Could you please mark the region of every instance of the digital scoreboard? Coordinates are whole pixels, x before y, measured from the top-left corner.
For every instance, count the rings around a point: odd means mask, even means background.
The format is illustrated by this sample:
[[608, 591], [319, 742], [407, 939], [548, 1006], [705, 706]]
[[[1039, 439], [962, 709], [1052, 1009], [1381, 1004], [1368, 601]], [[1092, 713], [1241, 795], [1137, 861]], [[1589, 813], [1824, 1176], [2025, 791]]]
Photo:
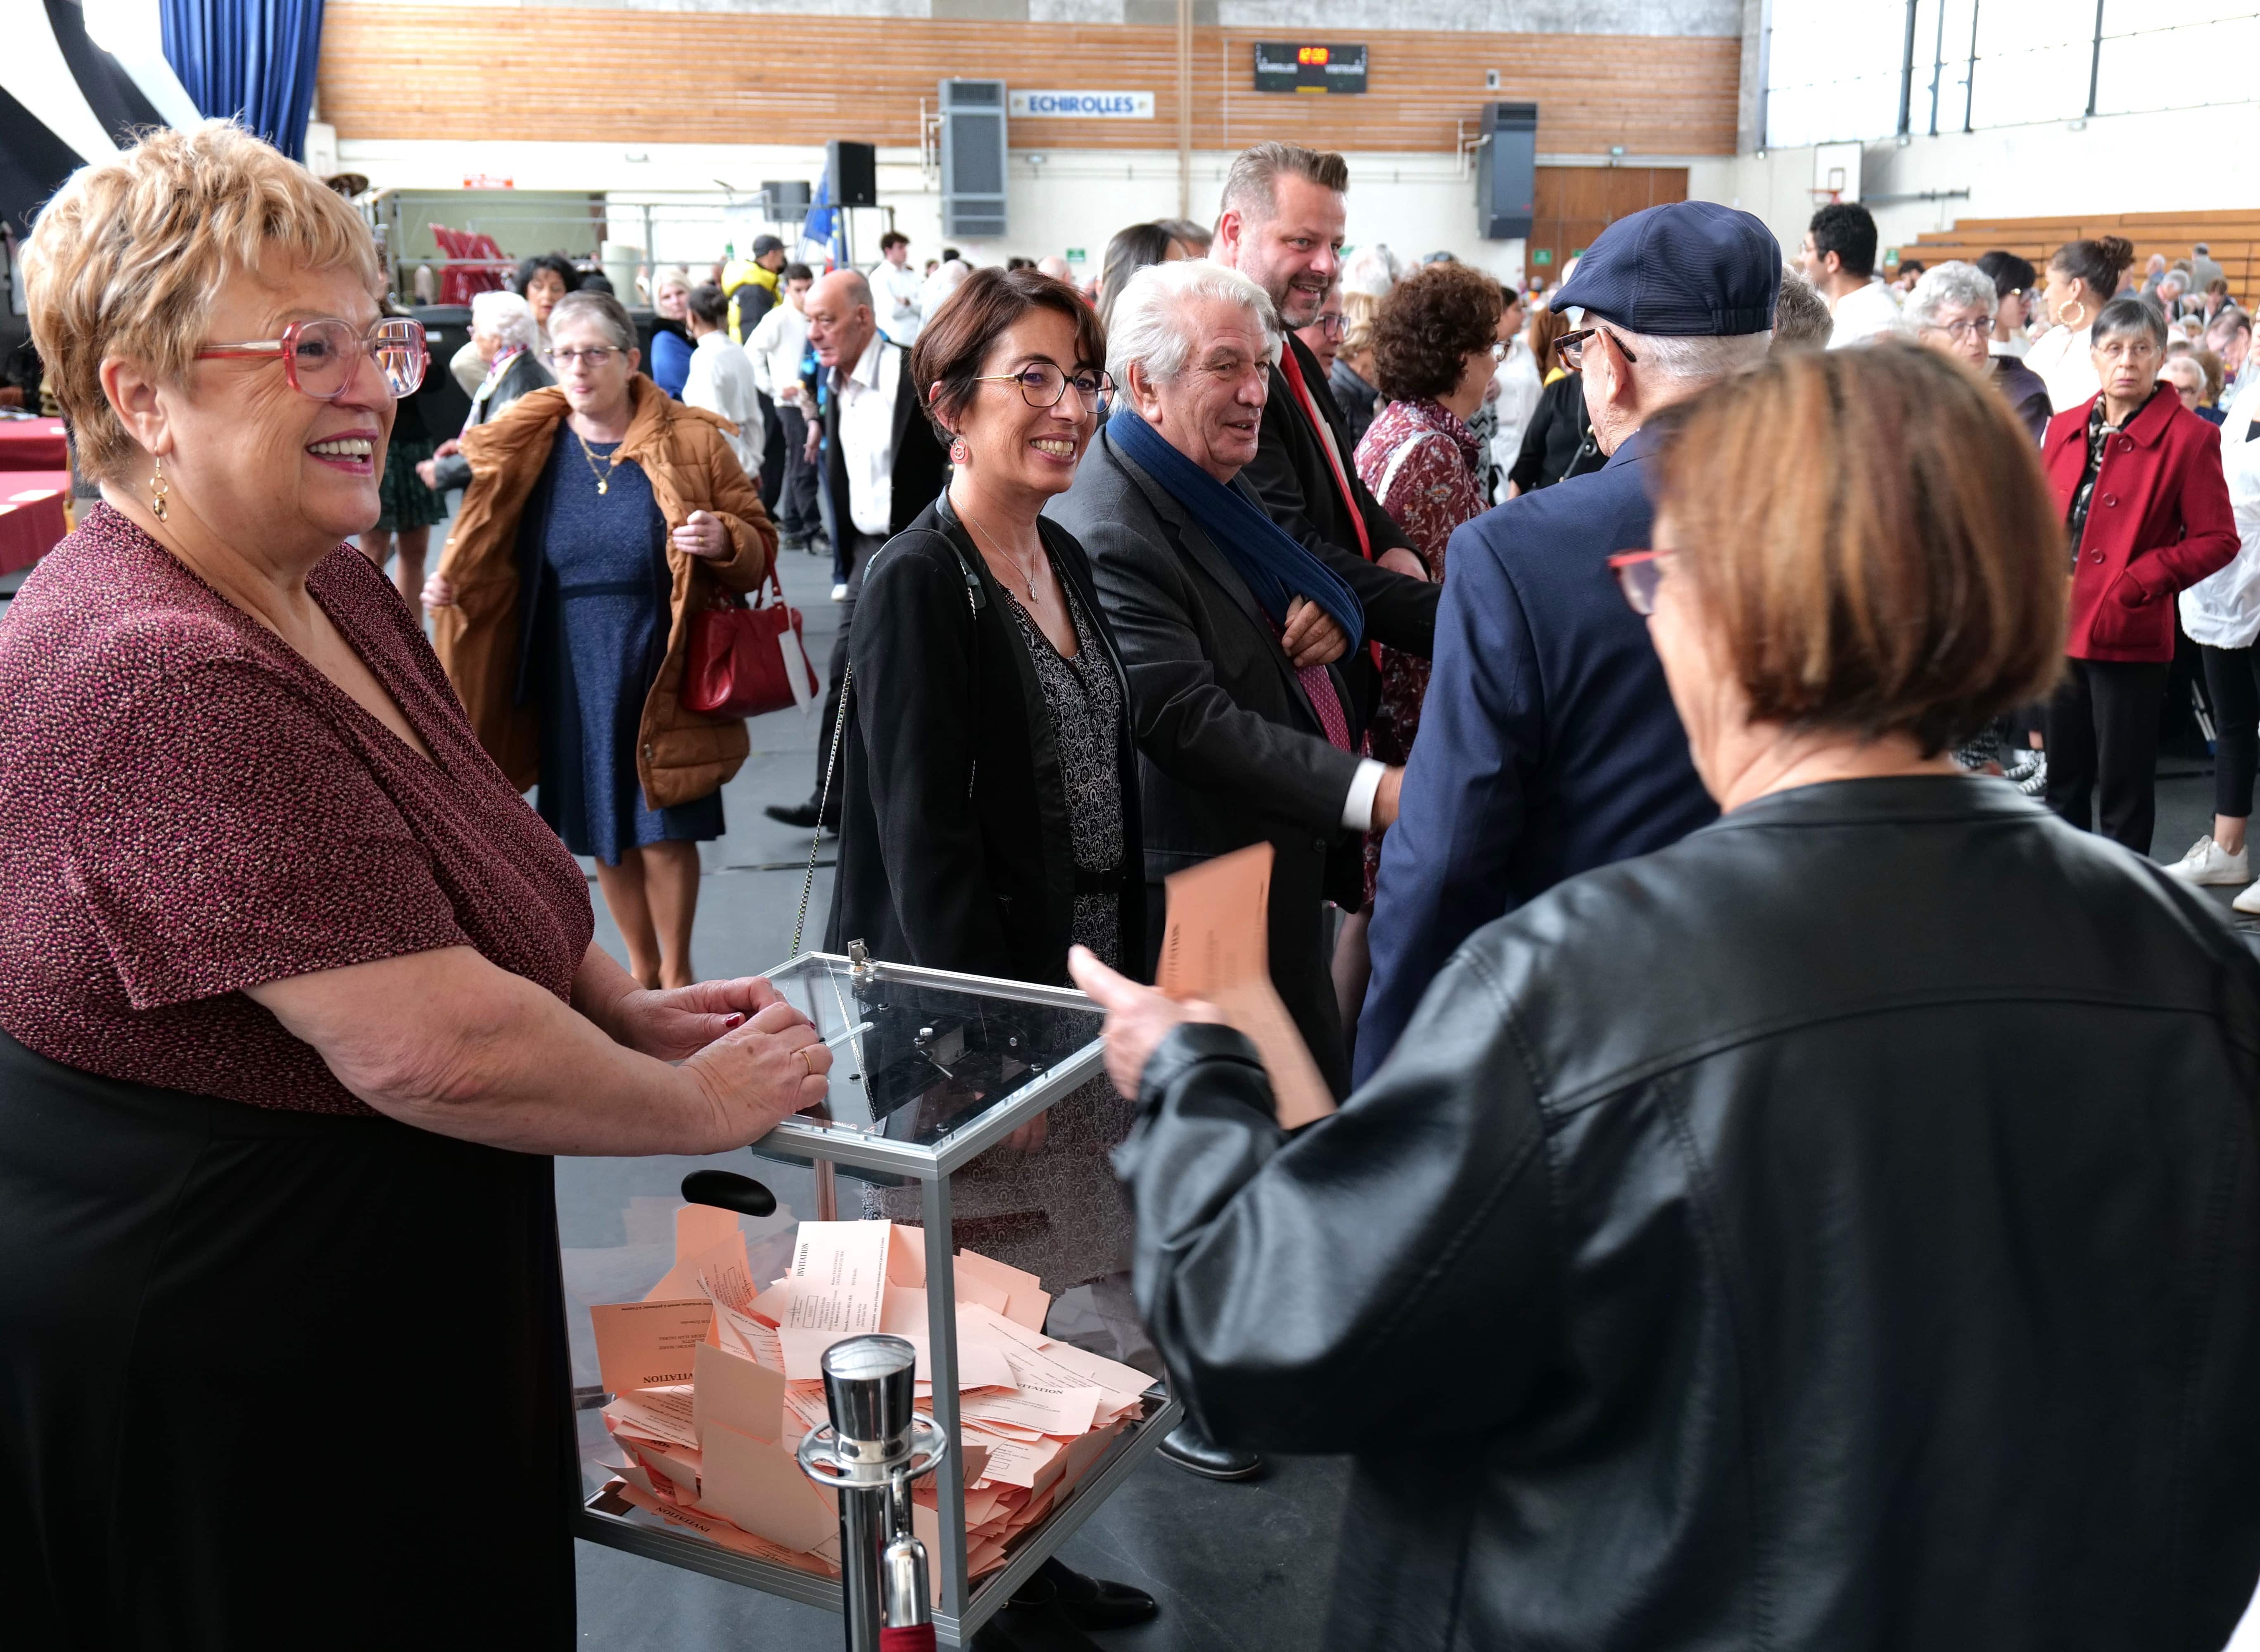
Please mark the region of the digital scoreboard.
[[1328, 95], [1362, 93], [1367, 90], [1367, 46], [1360, 45], [1259, 42], [1255, 45], [1255, 88], [1257, 91]]

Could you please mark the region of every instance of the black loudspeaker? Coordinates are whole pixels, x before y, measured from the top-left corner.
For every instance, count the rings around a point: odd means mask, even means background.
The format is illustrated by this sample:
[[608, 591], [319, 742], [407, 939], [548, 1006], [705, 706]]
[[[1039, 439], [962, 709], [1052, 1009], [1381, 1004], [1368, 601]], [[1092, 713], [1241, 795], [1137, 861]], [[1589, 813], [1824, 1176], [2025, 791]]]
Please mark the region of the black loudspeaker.
[[840, 207], [876, 207], [876, 150], [872, 144], [834, 139], [826, 143], [826, 171], [831, 203]]
[[1533, 230], [1534, 208], [1535, 140], [1538, 109], [1535, 104], [1486, 103], [1481, 111], [1484, 142], [1479, 149], [1477, 170], [1478, 234], [1488, 240], [1527, 238]]
[[1007, 233], [1007, 93], [1003, 81], [954, 79], [940, 82], [941, 201], [942, 232], [946, 236], [979, 240], [999, 240]]

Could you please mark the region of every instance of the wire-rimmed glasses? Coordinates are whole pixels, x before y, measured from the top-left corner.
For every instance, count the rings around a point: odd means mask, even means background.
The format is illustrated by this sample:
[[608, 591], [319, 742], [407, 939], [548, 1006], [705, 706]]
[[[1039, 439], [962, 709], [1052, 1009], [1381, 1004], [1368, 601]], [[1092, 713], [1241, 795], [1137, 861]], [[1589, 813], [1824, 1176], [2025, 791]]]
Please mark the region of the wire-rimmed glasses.
[[280, 359], [291, 390], [317, 399], [330, 400], [340, 397], [354, 380], [363, 355], [374, 357], [394, 399], [413, 394], [423, 380], [429, 359], [425, 331], [420, 323], [406, 318], [386, 318], [361, 333], [342, 319], [328, 318], [290, 323], [279, 340], [211, 343], [196, 351], [197, 359], [244, 357]]
[[975, 383], [1010, 383], [1018, 384], [1025, 403], [1034, 409], [1049, 409], [1060, 404], [1070, 386], [1076, 391], [1086, 414], [1102, 419], [1105, 418], [1116, 387], [1109, 374], [1085, 369], [1069, 375], [1052, 362], [1033, 362], [1013, 374], [976, 376]]

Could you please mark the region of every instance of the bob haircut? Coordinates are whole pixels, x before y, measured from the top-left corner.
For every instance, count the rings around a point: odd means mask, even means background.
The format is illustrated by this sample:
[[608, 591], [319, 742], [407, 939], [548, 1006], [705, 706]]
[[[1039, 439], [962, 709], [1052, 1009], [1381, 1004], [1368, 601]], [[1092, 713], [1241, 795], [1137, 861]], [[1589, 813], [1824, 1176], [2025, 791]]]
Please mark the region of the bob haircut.
[[[2031, 440], [2004, 397], [1956, 361], [1909, 342], [1881, 341], [1863, 349], [1783, 354], [1714, 385], [1684, 404], [1662, 454], [1656, 507], [1680, 548], [1675, 563], [1715, 631], [1756, 721], [1913, 738], [1927, 756], [1971, 737], [1996, 715], [2049, 698], [2061, 673], [2066, 597], [2066, 530]], [[1790, 429], [1800, 433], [1793, 453], [1780, 440]]]
[[207, 313], [230, 282], [254, 279], [270, 254], [311, 270], [345, 269], [361, 279], [375, 298], [385, 285], [371, 233], [354, 208], [308, 171], [232, 121], [215, 119], [183, 128], [154, 130], [112, 159], [76, 171], [42, 210], [22, 254], [32, 335], [75, 440], [81, 468], [92, 478], [120, 480], [137, 448], [102, 390], [99, 370], [105, 357], [135, 360], [165, 380], [179, 383], [205, 342]]
[[910, 362], [912, 379], [928, 417], [946, 441], [951, 433], [943, 420], [958, 415], [969, 402], [991, 350], [1004, 333], [1036, 310], [1051, 310], [1069, 318], [1074, 325], [1076, 360], [1056, 364], [1070, 375], [1079, 368], [1104, 369], [1106, 350], [1105, 334], [1096, 315], [1072, 287], [1031, 267], [1014, 271], [990, 267], [967, 275], [919, 333]]
[[1503, 309], [1499, 286], [1487, 275], [1465, 264], [1439, 263], [1423, 267], [1397, 286], [1383, 304], [1373, 330], [1375, 381], [1381, 392], [1391, 400], [1438, 400], [1461, 382], [1470, 354], [1490, 351]]

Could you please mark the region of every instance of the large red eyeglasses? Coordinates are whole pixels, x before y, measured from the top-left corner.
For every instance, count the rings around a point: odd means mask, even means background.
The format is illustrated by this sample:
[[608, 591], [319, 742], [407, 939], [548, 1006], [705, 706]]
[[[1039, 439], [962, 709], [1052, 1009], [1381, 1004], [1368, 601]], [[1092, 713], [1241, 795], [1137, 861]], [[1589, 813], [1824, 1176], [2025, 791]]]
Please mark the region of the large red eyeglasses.
[[211, 344], [197, 351], [197, 358], [279, 357], [292, 390], [327, 401], [341, 396], [354, 378], [364, 354], [375, 359], [395, 399], [414, 393], [423, 380], [429, 360], [424, 327], [413, 319], [390, 317], [359, 334], [344, 320], [328, 318], [290, 324], [277, 340]]

